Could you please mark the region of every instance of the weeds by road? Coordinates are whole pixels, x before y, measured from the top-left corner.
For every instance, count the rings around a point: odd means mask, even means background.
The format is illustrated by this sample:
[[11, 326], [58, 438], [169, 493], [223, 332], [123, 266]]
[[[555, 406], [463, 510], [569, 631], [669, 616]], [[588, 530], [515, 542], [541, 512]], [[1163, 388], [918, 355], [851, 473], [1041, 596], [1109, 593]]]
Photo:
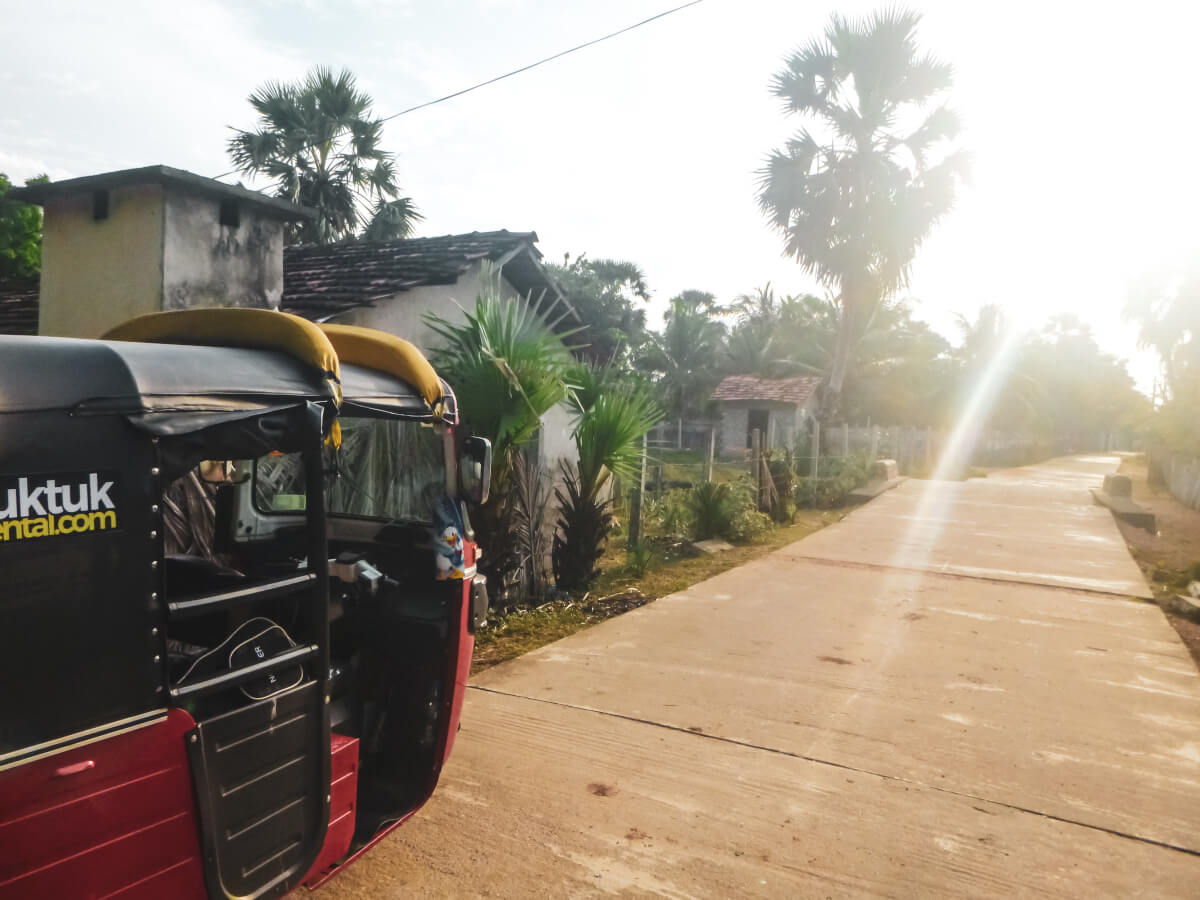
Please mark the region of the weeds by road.
[[[1164, 487], [1149, 484], [1147, 480], [1147, 464], [1143, 455], [1124, 457], [1119, 472], [1131, 478], [1134, 500], [1155, 514], [1158, 533], [1153, 535], [1143, 529], [1118, 520], [1118, 525], [1134, 558], [1142, 569], [1160, 605], [1171, 595], [1182, 592], [1196, 573], [1196, 566], [1200, 564], [1200, 511], [1191, 509], [1176, 501]], [[1168, 619], [1184, 641], [1198, 666], [1200, 666], [1200, 626], [1164, 610]]]

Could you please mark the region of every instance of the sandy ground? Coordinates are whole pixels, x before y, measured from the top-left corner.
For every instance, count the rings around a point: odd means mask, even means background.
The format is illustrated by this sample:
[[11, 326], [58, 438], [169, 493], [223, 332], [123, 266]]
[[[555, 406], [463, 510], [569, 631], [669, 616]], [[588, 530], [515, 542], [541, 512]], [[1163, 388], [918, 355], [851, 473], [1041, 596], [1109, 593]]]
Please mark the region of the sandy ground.
[[386, 897], [735, 896], [1195, 896], [1200, 877], [1200, 678], [1184, 646], [1163, 617], [1108, 512], [1092, 504], [1087, 489], [1117, 467], [1116, 457], [1078, 457], [960, 482], [911, 481], [800, 543], [487, 671], [470, 692], [454, 756], [432, 801], [418, 816], [318, 892], [319, 900]]

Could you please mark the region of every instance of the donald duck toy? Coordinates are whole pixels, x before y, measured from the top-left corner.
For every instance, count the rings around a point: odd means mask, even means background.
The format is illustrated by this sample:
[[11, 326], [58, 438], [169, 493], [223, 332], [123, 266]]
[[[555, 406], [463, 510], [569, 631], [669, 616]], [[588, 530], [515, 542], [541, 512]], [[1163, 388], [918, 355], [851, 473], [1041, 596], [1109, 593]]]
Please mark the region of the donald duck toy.
[[462, 538], [457, 528], [452, 525], [447, 525], [435, 541], [436, 565], [436, 580], [464, 579], [464, 562]]
[[464, 579], [465, 575], [463, 538], [457, 510], [451, 501], [444, 499], [434, 508], [433, 542], [436, 568], [435, 579], [439, 581]]

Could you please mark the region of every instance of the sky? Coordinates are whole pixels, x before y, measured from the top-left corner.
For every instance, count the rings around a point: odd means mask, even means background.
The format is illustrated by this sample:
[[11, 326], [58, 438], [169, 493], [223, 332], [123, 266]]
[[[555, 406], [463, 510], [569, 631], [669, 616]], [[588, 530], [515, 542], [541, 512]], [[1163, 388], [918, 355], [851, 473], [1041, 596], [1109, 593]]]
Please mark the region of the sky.
[[[493, 229], [536, 230], [549, 261], [579, 254], [633, 260], [645, 271], [657, 313], [681, 289], [702, 289], [726, 299], [768, 283], [784, 294], [816, 289], [765, 224], [755, 202], [756, 169], [800, 124], [785, 116], [767, 86], [787, 54], [820, 32], [832, 12], [863, 14], [879, 4], [708, 0], [695, 6], [527, 73], [387, 123], [385, 146], [397, 153], [401, 184], [425, 215], [420, 236]], [[1035, 328], [1056, 312], [1075, 312], [1092, 326], [1102, 348], [1128, 360], [1140, 387], [1149, 392], [1157, 365], [1120, 314], [1127, 292], [1144, 277], [1183, 266], [1195, 249], [1200, 180], [1194, 70], [1200, 7], [1194, 4], [1010, 2], [1002, 5], [930, 0], [910, 5], [923, 14], [918, 41], [956, 69], [949, 100], [966, 124], [959, 143], [973, 154], [971, 182], [918, 254], [908, 292], [920, 317], [953, 338], [955, 317], [998, 302], [1014, 320]], [[58, 179], [161, 162], [212, 177], [230, 170], [225, 147], [231, 128], [254, 125], [246, 96], [265, 81], [299, 79], [313, 64], [350, 68], [383, 116], [473, 84], [658, 13], [680, 0], [576, 0], [552, 5], [525, 0], [191, 0], [186, 4], [137, 0], [0, 2], [0, 170], [16, 181], [43, 171]]]

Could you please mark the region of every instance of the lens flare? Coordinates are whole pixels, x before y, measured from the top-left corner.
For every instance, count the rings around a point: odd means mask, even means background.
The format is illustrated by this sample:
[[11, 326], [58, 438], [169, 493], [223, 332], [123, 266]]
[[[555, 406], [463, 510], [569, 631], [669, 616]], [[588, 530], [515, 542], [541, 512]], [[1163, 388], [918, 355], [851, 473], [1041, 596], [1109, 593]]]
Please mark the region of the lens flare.
[[[995, 351], [975, 381], [947, 440], [941, 451], [930, 480], [943, 482], [960, 480], [972, 456], [976, 442], [1012, 372], [1015, 359], [1026, 334], [1025, 328], [1013, 326], [1006, 329]], [[946, 528], [947, 515], [959, 492], [949, 484], [925, 484], [915, 513], [897, 544], [890, 561], [890, 567], [901, 569], [923, 569], [929, 564], [933, 549]]]

